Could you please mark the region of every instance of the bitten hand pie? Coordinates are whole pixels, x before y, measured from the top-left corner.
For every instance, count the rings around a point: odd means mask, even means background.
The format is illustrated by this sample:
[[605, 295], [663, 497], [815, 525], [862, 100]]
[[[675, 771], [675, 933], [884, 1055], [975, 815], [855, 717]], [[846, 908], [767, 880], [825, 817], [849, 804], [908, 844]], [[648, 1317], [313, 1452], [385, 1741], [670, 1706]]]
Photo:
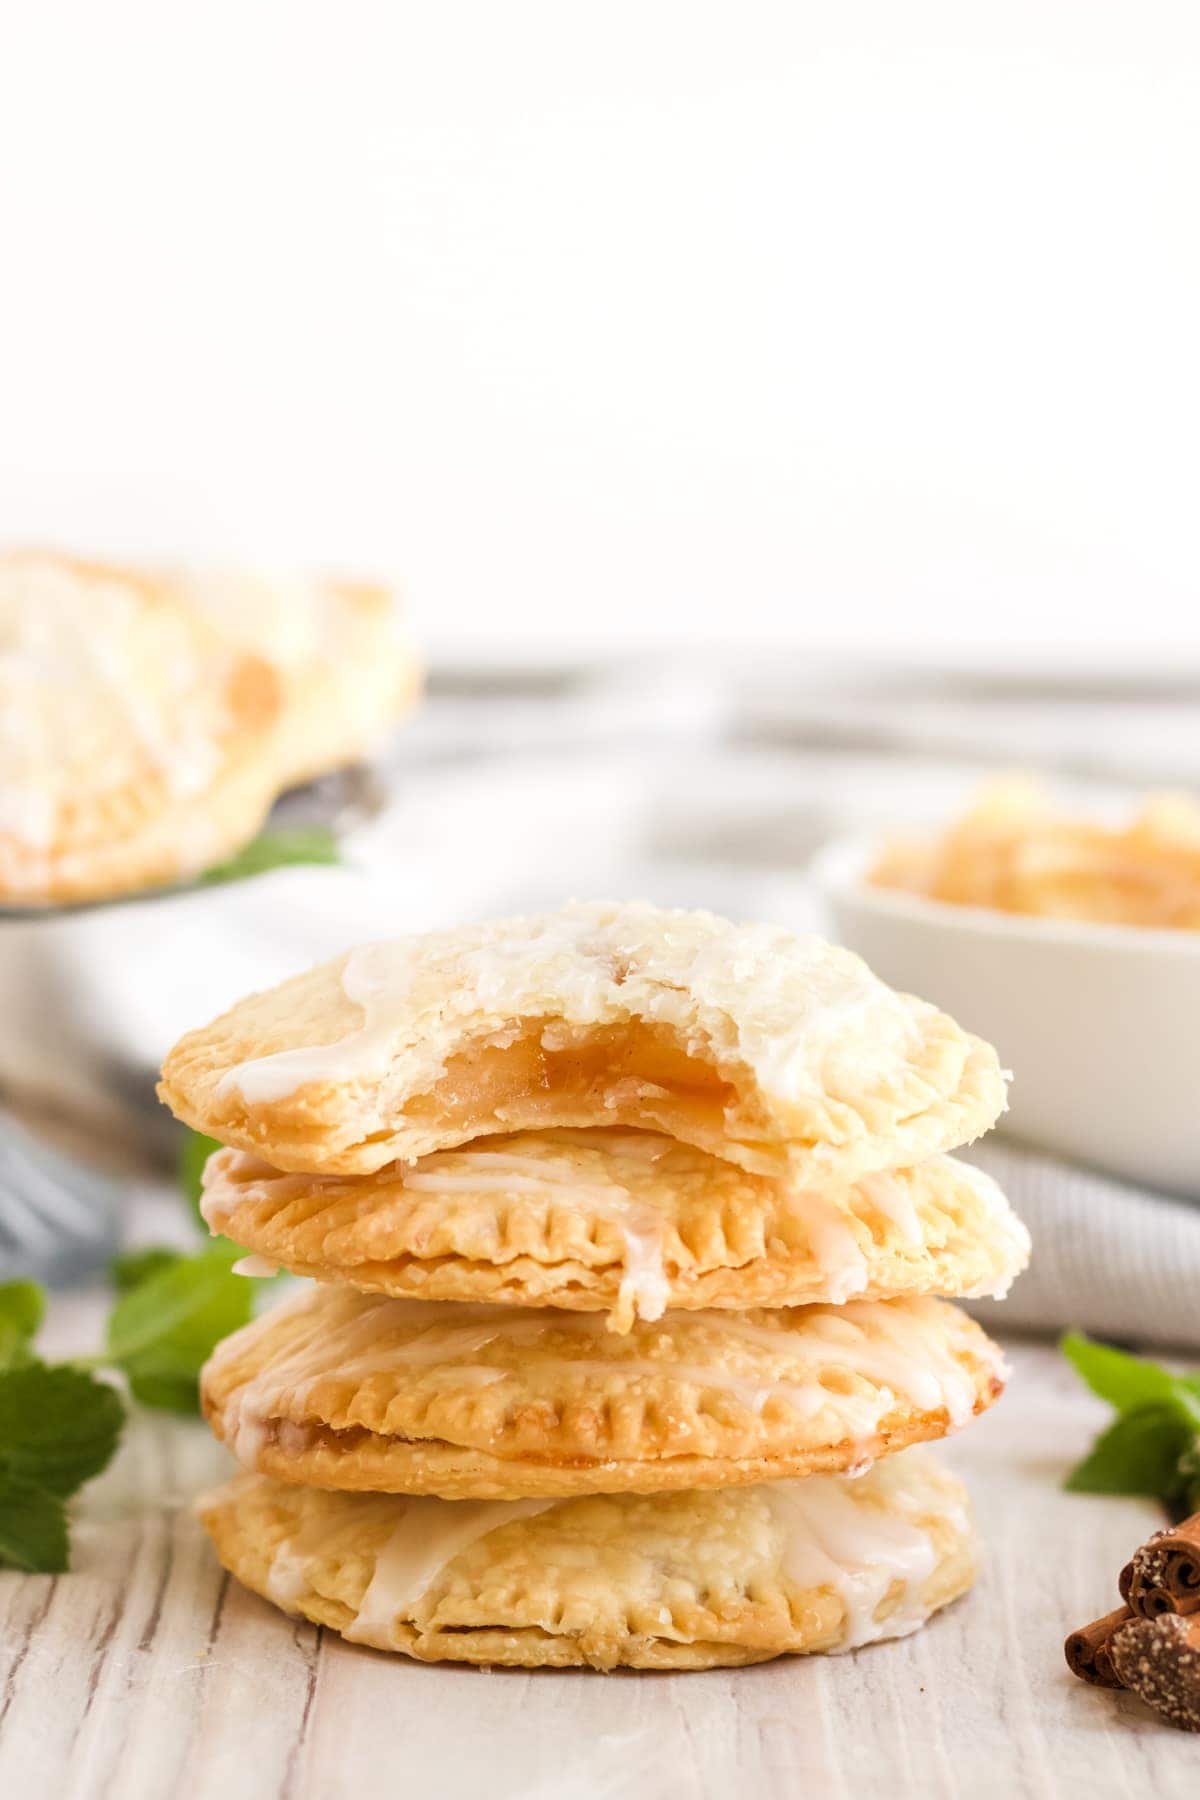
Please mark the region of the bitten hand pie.
[[417, 936], [367, 947], [242, 1002], [209, 1026], [186, 1035], [167, 1057], [159, 1094], [184, 1122], [284, 1169], [323, 1173], [368, 1172], [501, 1131], [616, 1124], [658, 1130], [750, 1169], [815, 1185], [846, 1183], [876, 1169], [904, 1167], [975, 1137], [990, 1125], [1004, 1106], [1004, 1080], [994, 1051], [927, 1003], [892, 992], [849, 952], [769, 926], [738, 927], [709, 914], [598, 902], [572, 904], [555, 913]]
[[206, 1164], [202, 1210], [210, 1228], [293, 1273], [403, 1297], [607, 1311], [614, 1330], [626, 1331], [635, 1318], [657, 1319], [666, 1309], [792, 1305], [919, 1293], [1000, 1297], [1026, 1263], [1030, 1240], [994, 1183], [980, 1171], [948, 1157], [933, 1158], [917, 1168], [865, 1176], [855, 1186], [829, 1191], [804, 1190], [784, 1178], [756, 1175], [659, 1134], [609, 1129], [503, 1135], [358, 1177], [284, 1175], [244, 1151], [221, 1149]]
[[833, 1478], [646, 1497], [598, 1496], [555, 1502], [481, 1503], [322, 1493], [243, 1475], [201, 1503], [201, 1514], [223, 1564], [241, 1581], [279, 1606], [359, 1642], [424, 1660], [532, 1667], [700, 1669], [760, 1662], [781, 1654], [843, 1650], [912, 1631], [971, 1585], [976, 1548], [961, 1486], [918, 1453], [892, 1458], [856, 1481]]
[[281, 785], [293, 785], [359, 760], [378, 745], [392, 725], [412, 707], [419, 685], [419, 668], [410, 642], [402, 630], [396, 596], [381, 586], [330, 580], [275, 579], [243, 571], [178, 572], [172, 576], [173, 587], [187, 605], [200, 611], [227, 639], [270, 661], [285, 694], [277, 745]]
[[674, 1490], [845, 1471], [918, 1441], [940, 1437], [988, 1407], [1003, 1389], [1003, 1367], [997, 1349], [967, 1316], [941, 1300], [913, 1299], [759, 1311], [678, 1313], [615, 1338], [596, 1315], [403, 1301], [323, 1286], [305, 1290], [223, 1342], [202, 1373], [202, 1404], [214, 1431], [248, 1467], [279, 1479], [318, 1487], [487, 1498]]
[[282, 704], [278, 683], [263, 659], [229, 646], [173, 599], [160, 583], [129, 571], [30, 552], [0, 555], [0, 902], [27, 905], [104, 897], [181, 879], [220, 860], [256, 833], [278, 787], [270, 751]]

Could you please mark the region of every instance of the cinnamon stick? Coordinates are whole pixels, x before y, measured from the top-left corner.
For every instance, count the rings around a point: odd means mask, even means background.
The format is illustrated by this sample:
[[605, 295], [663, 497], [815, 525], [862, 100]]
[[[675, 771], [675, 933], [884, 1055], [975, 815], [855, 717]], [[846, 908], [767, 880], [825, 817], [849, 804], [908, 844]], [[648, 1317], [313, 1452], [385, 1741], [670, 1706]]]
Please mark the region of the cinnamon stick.
[[1185, 1730], [1200, 1732], [1200, 1618], [1165, 1612], [1152, 1618], [1135, 1618], [1121, 1627], [1113, 1637], [1111, 1652], [1114, 1668], [1121, 1682], [1154, 1709], [1166, 1722]]
[[1155, 1533], [1135, 1554], [1121, 1574], [1119, 1585], [1122, 1596], [1135, 1614], [1150, 1619], [1169, 1614], [1189, 1616], [1200, 1612], [1200, 1512], [1173, 1528]]
[[1074, 1674], [1090, 1684], [1102, 1687], [1118, 1688], [1124, 1685], [1113, 1664], [1111, 1646], [1114, 1633], [1129, 1622], [1133, 1615], [1127, 1605], [1070, 1634], [1065, 1641], [1064, 1650], [1067, 1663]]

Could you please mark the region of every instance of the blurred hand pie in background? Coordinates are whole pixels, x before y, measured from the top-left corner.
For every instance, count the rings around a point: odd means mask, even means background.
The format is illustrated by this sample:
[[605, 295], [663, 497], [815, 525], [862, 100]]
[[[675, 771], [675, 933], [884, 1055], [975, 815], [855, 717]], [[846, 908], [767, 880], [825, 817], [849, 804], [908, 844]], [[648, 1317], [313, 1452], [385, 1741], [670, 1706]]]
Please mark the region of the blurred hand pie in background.
[[270, 662], [284, 695], [277, 754], [286, 785], [307, 781], [369, 755], [416, 700], [420, 682], [419, 664], [403, 625], [396, 595], [385, 586], [334, 580], [275, 579], [245, 571], [186, 572], [173, 578], [174, 589], [188, 609], [204, 614], [229, 642]]
[[256, 834], [280, 791], [361, 757], [412, 703], [418, 682], [413, 654], [397, 626], [395, 602], [383, 589], [324, 582], [271, 583], [258, 577], [181, 574], [100, 564], [46, 552], [15, 550], [0, 557], [0, 902], [24, 907], [98, 900], [187, 880], [237, 851]]

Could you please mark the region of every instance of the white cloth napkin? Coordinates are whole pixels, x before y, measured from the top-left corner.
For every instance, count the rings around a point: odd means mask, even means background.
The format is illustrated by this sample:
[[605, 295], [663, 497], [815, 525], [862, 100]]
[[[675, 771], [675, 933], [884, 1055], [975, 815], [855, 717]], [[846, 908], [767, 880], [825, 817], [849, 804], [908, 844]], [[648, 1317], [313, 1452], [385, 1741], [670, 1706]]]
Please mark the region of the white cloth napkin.
[[995, 1139], [972, 1148], [967, 1155], [999, 1182], [1034, 1239], [1032, 1263], [1003, 1302], [980, 1302], [970, 1309], [992, 1330], [1019, 1329], [1046, 1333], [1074, 1327], [1110, 1341], [1148, 1342], [1183, 1351], [1200, 1351], [1200, 1207], [1130, 1186]]

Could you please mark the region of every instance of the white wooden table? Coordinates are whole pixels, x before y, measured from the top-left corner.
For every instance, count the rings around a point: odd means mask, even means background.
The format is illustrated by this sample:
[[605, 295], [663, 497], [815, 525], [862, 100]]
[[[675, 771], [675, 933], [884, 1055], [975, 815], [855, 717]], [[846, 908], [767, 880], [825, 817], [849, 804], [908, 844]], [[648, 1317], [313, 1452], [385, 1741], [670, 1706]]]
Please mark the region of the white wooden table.
[[[43, 1800], [334, 1800], [436, 1795], [439, 1800], [656, 1800], [661, 1796], [882, 1796], [886, 1800], [1077, 1800], [1078, 1795], [1193, 1800], [1200, 1791], [1200, 1739], [1162, 1727], [1131, 1698], [1091, 1691], [1066, 1673], [1060, 1644], [1067, 1630], [1112, 1607], [1119, 1565], [1158, 1520], [1150, 1504], [1064, 1495], [1060, 1479], [1103, 1415], [1048, 1347], [1015, 1346], [1015, 1379], [1003, 1403], [945, 1450], [971, 1484], [990, 1556], [977, 1590], [913, 1638], [846, 1657], [786, 1660], [741, 1671], [675, 1676], [492, 1672], [426, 1667], [362, 1649], [287, 1619], [222, 1574], [190, 1512], [190, 1498], [229, 1467], [201, 1425], [142, 1414], [112, 1469], [87, 1492], [78, 1512], [73, 1572], [58, 1578], [0, 1574], [0, 1795]], [[94, 1340], [97, 1305], [60, 1305], [53, 1327], [59, 1347]]]

